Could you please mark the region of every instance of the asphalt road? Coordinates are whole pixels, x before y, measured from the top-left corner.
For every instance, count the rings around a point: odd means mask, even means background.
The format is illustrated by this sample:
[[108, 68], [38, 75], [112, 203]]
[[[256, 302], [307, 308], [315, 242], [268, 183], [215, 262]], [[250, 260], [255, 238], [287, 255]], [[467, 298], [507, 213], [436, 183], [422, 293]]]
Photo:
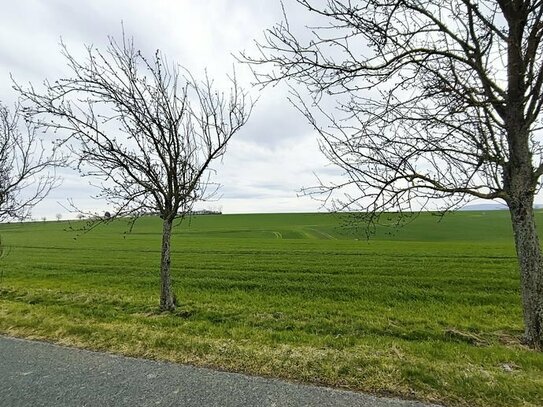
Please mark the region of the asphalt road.
[[423, 407], [421, 403], [378, 398], [358, 393], [292, 383], [277, 380], [216, 371], [202, 368], [118, 356], [64, 347], [55, 345], [0, 336], [0, 407], [30, 406], [101, 406], [181, 406], [186, 407], [237, 406], [280, 407], [284, 406], [399, 407]]

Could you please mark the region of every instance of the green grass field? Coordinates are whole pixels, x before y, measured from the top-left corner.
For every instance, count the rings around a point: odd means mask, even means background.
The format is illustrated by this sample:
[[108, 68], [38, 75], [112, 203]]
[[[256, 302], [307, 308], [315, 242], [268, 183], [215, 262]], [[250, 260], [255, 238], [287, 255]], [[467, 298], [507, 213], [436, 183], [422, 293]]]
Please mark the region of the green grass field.
[[[442, 219], [426, 214], [396, 233], [381, 228], [370, 242], [361, 232], [340, 227], [343, 221], [334, 214], [291, 214], [199, 216], [175, 229], [172, 264], [175, 289], [181, 305], [175, 314], [158, 314], [158, 271], [161, 227], [159, 218], [142, 218], [127, 236], [125, 222], [115, 222], [74, 239], [75, 233], [66, 231], [68, 222], [48, 222], [0, 225], [0, 235], [9, 252], [0, 262], [0, 333], [113, 352], [347, 388], [379, 394], [439, 402], [451, 406], [543, 406], [543, 355], [521, 346], [522, 321], [517, 268], [507, 212], [461, 212]], [[539, 224], [543, 224], [543, 214], [538, 214]]]

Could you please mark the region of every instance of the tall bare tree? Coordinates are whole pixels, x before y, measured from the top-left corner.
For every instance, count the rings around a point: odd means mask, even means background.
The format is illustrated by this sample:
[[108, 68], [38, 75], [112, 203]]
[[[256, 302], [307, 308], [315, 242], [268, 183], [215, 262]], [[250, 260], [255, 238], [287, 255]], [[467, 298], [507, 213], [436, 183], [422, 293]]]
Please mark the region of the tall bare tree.
[[158, 51], [152, 59], [146, 59], [134, 46], [133, 41], [124, 37], [120, 44], [111, 37], [106, 51], [88, 47], [85, 61], [78, 60], [63, 46], [63, 53], [71, 72], [70, 77], [51, 82], [45, 81], [45, 89], [40, 92], [33, 87], [16, 86], [27, 103], [27, 114], [37, 125], [47, 129], [62, 132], [66, 135], [63, 141], [79, 158], [79, 169], [85, 175], [101, 179], [100, 196], [115, 208], [109, 217], [136, 216], [149, 213], [158, 213], [163, 221], [160, 273], [160, 310], [172, 310], [177, 306], [170, 274], [170, 246], [172, 227], [175, 219], [187, 215], [196, 201], [206, 199], [214, 190], [210, 179], [212, 162], [222, 157], [231, 138], [247, 121], [253, 106], [233, 76], [230, 94], [217, 92], [208, 77], [202, 82], [195, 80], [189, 72], [176, 65], [169, 65]]
[[[300, 6], [318, 22], [304, 32], [289, 24], [288, 18], [265, 32], [265, 39], [257, 43], [258, 53], [243, 58], [253, 64], [260, 83], [267, 84], [286, 79], [305, 85], [313, 97], [312, 104], [297, 100], [298, 106], [321, 135], [321, 149], [329, 160], [345, 171], [345, 182], [339, 185], [321, 185], [315, 191], [329, 193], [345, 188], [348, 192], [335, 203], [341, 208], [360, 210], [375, 223], [386, 210], [413, 211], [436, 199], [447, 210], [456, 208], [475, 198], [504, 200], [509, 207], [520, 269], [526, 343], [535, 348], [543, 349], [543, 266], [540, 245], [533, 214], [534, 196], [539, 189], [543, 166], [541, 139], [541, 110], [543, 103], [543, 2], [538, 0], [407, 0], [324, 1], [293, 0], [290, 5]], [[333, 112], [324, 105], [332, 97], [337, 103]], [[272, 65], [274, 69], [260, 69], [256, 65]]]
[[41, 142], [36, 136], [36, 128], [31, 123], [25, 122], [22, 118], [19, 104], [11, 113], [8, 108], [0, 103], [0, 220], [11, 219], [25, 219], [29, 217], [31, 208], [42, 200], [57, 184], [58, 179], [55, 174], [54, 167], [62, 165], [62, 159], [54, 156], [54, 152], [51, 148], [49, 155]]

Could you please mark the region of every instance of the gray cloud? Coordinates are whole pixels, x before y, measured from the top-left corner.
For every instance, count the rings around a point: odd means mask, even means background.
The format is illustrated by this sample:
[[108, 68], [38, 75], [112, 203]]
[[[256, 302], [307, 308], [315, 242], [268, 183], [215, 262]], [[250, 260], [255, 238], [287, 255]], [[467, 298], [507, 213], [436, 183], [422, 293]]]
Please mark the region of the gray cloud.
[[282, 144], [291, 140], [303, 137], [312, 132], [313, 130], [301, 113], [285, 99], [286, 90], [283, 86], [271, 89], [266, 89], [263, 94], [253, 113], [252, 119], [240, 133], [240, 137], [245, 141], [272, 149], [277, 147]]

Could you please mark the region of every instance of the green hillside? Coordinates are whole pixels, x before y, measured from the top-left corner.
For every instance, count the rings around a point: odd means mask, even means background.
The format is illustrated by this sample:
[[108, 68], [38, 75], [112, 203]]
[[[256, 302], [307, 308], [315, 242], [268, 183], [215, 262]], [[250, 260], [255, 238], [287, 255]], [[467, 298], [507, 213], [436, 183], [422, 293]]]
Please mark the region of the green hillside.
[[[345, 214], [319, 213], [290, 213], [288, 214], [244, 214], [222, 215], [198, 215], [184, 221], [175, 228], [174, 235], [193, 238], [258, 239], [367, 240], [365, 224], [352, 225], [356, 218]], [[390, 223], [389, 227], [379, 226], [369, 240], [380, 241], [418, 241], [425, 242], [448, 241], [481, 241], [506, 243], [512, 241], [511, 225], [508, 211], [466, 212], [452, 213], [442, 217], [429, 213], [423, 213], [412, 219], [403, 227], [396, 227], [396, 215], [383, 216], [383, 223]], [[14, 233], [14, 241], [18, 243], [18, 236], [27, 241], [43, 242], [42, 236], [37, 233], [47, 233], [49, 242], [61, 242], [70, 240], [76, 237], [92, 240], [105, 236], [109, 239], [117, 235], [137, 240], [146, 236], [161, 235], [161, 220], [156, 217], [143, 217], [138, 220], [130, 233], [127, 221], [116, 221], [82, 237], [77, 231], [84, 223], [77, 221], [21, 223], [4, 224], [0, 225], [0, 233]], [[543, 212], [539, 211], [536, 214], [539, 223], [543, 223]]]

